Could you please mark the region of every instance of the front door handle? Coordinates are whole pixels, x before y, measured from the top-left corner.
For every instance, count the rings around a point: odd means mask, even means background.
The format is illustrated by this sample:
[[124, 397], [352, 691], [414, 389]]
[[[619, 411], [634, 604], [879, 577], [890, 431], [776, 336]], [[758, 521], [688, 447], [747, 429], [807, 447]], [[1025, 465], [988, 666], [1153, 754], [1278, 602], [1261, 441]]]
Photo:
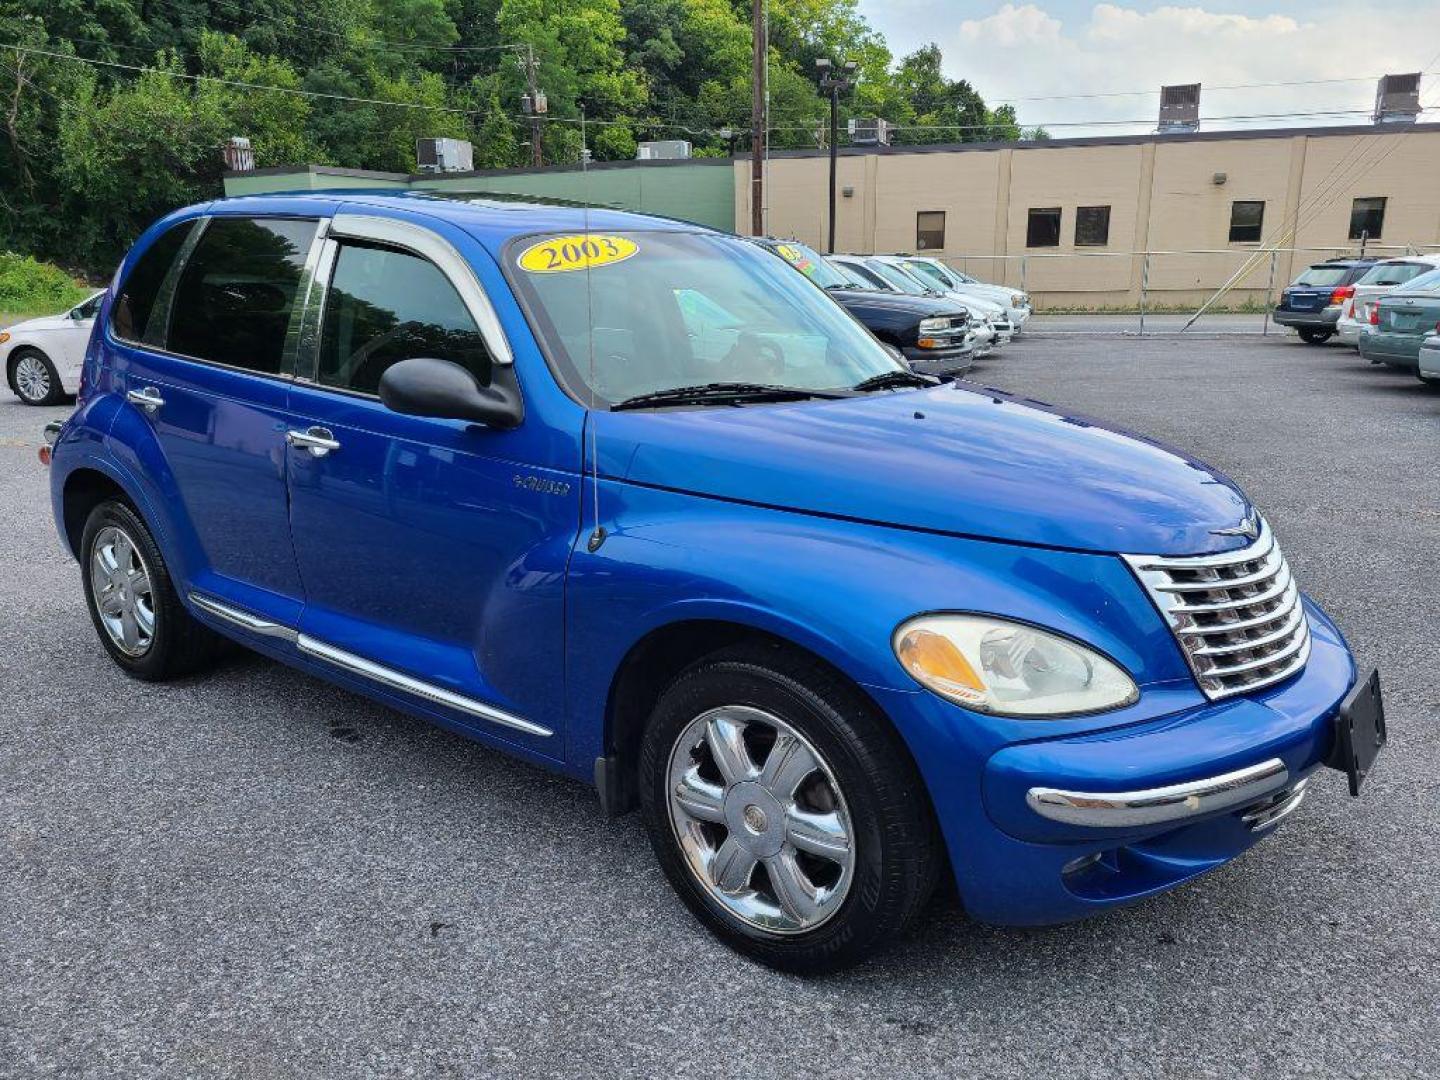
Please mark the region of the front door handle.
[[334, 437], [329, 429], [319, 426], [313, 426], [303, 431], [289, 430], [286, 434], [287, 443], [297, 448], [308, 450], [312, 456], [318, 458], [323, 457], [332, 451], [340, 449], [341, 444]]
[[152, 416], [165, 405], [165, 401], [154, 387], [146, 387], [141, 390], [129, 390], [126, 394], [127, 401], [137, 406]]

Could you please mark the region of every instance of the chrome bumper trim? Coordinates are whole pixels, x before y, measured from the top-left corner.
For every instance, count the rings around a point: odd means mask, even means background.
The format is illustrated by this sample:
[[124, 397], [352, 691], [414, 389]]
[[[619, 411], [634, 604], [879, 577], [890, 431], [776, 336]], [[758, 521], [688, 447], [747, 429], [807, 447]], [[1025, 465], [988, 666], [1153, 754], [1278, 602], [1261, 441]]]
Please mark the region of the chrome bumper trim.
[[1282, 790], [1260, 804], [1250, 809], [1240, 818], [1252, 832], [1262, 832], [1276, 825], [1294, 811], [1304, 801], [1308, 779], [1301, 780], [1288, 790]]
[[301, 653], [324, 660], [336, 666], [389, 687], [527, 734], [544, 737], [554, 736], [552, 730], [476, 700], [394, 670], [301, 633], [295, 641]]
[[1026, 802], [1039, 816], [1067, 824], [1107, 828], [1137, 827], [1190, 819], [1221, 810], [1252, 803], [1286, 784], [1288, 780], [1288, 769], [1280, 758], [1273, 759], [1219, 776], [1157, 788], [1125, 792], [1077, 792], [1035, 786], [1027, 792]]
[[221, 602], [204, 594], [192, 592], [188, 595], [192, 604], [203, 611], [249, 632], [264, 636], [294, 641], [298, 635], [295, 630], [287, 626], [267, 620]]

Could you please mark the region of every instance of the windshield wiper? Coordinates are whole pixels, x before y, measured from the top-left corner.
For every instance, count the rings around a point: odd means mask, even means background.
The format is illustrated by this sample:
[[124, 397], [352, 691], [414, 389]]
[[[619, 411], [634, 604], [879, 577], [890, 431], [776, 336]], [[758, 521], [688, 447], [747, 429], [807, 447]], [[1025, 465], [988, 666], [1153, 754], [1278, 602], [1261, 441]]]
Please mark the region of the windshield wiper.
[[778, 385], [746, 382], [715, 382], [664, 389], [634, 396], [611, 405], [612, 411], [681, 404], [739, 404], [747, 402], [801, 400], [811, 398], [833, 398], [841, 395], [830, 392]]
[[931, 387], [939, 384], [940, 380], [934, 377], [916, 372], [898, 369], [881, 373], [863, 380], [852, 388], [854, 391], [861, 392], [910, 386], [915, 387]]

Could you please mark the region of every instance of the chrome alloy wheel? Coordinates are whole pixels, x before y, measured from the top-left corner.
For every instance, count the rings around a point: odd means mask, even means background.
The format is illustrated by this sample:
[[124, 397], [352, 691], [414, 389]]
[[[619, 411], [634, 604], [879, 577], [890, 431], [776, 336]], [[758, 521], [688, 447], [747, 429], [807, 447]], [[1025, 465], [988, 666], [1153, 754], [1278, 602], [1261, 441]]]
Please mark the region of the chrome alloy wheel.
[[15, 385], [20, 396], [28, 402], [41, 402], [50, 395], [51, 383], [49, 371], [44, 361], [32, 353], [28, 353], [17, 359], [14, 371]]
[[96, 536], [92, 549], [90, 568], [93, 597], [101, 622], [114, 645], [129, 656], [142, 656], [151, 646], [154, 639], [155, 623], [154, 600], [149, 570], [131, 538], [117, 526], [105, 526]]
[[852, 821], [834, 774], [813, 745], [788, 724], [768, 712], [745, 706], [722, 706], [699, 715], [685, 727], [672, 749], [668, 766], [668, 806], [671, 823], [691, 872], [702, 887], [731, 914], [753, 927], [774, 933], [797, 933], [813, 929], [831, 918], [843, 904], [853, 878], [855, 857]]

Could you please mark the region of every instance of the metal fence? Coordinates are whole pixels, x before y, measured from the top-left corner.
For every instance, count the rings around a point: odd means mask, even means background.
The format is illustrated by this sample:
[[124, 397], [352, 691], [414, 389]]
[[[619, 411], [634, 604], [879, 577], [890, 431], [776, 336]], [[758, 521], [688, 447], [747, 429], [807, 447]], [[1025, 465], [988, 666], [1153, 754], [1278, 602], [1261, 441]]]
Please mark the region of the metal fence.
[[943, 262], [980, 280], [1014, 287], [1031, 295], [1038, 316], [1035, 327], [1050, 332], [1152, 334], [1202, 332], [1269, 334], [1274, 330], [1270, 313], [1285, 286], [1311, 264], [1332, 258], [1364, 256], [1386, 258], [1437, 252], [1440, 245], [1388, 245], [1369, 243], [1324, 247], [1265, 247], [1175, 250], [1027, 252], [1014, 255], [966, 254], [942, 257]]

